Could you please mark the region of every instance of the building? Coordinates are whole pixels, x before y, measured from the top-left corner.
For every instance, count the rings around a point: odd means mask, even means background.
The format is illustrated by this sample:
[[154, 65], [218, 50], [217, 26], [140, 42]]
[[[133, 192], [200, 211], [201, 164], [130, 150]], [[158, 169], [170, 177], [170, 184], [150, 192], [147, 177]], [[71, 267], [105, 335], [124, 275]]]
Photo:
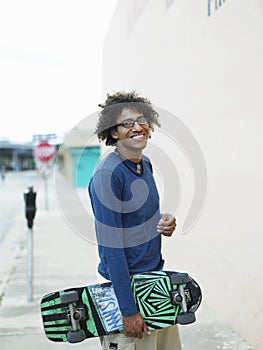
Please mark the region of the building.
[[[120, 0], [117, 5], [104, 46], [103, 81], [103, 93], [121, 90], [135, 90], [148, 97], [160, 108], [169, 112], [171, 117], [163, 118], [163, 127], [170, 140], [176, 136], [171, 114], [177, 116], [191, 131], [198, 141], [205, 158], [208, 176], [208, 194], [205, 208], [198, 222], [186, 236], [178, 235], [174, 243], [175, 265], [195, 274], [196, 278], [203, 282], [206, 303], [214, 314], [237, 332], [258, 350], [263, 343], [261, 327], [263, 304], [260, 300], [263, 292], [262, 236], [263, 227], [262, 218], [263, 166], [261, 161], [263, 149], [262, 131], [263, 127], [263, 2], [259, 0], [124, 0]], [[181, 175], [182, 202], [178, 215], [178, 223], [184, 220], [194, 187], [191, 175], [175, 142], [167, 153], [174, 152], [178, 171]], [[154, 134], [151, 143], [156, 141], [156, 149], [165, 148], [164, 142], [157, 143]]]
[[60, 167], [60, 171], [64, 174], [67, 179], [74, 187], [81, 188], [86, 188], [93, 173], [96, 164], [100, 158], [101, 151], [100, 146], [94, 138], [93, 132], [89, 129], [83, 130], [75, 128], [67, 135], [64, 142], [61, 146], [58, 153], [58, 163]]
[[105, 152], [105, 146], [99, 143], [97, 137], [94, 133], [98, 117], [98, 112], [89, 115], [83, 119], [65, 136], [64, 141], [59, 148], [57, 156], [57, 164], [59, 167], [60, 171], [74, 187], [81, 188], [86, 188], [93, 173], [96, 164]]
[[32, 143], [14, 143], [7, 141], [0, 141], [0, 166], [8, 171], [17, 171], [34, 169], [35, 165], [33, 155], [33, 147], [34, 147]]

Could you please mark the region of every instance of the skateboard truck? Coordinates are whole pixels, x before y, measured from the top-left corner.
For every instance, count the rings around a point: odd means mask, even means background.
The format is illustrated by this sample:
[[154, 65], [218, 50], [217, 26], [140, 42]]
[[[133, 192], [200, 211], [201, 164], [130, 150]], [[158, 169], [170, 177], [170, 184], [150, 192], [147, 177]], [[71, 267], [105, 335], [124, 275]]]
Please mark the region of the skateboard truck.
[[86, 338], [84, 330], [78, 328], [80, 321], [86, 319], [84, 309], [82, 308], [77, 308], [73, 303], [79, 301], [79, 296], [77, 292], [75, 291], [71, 291], [65, 293], [61, 295], [61, 303], [63, 304], [67, 304], [69, 308], [68, 311], [68, 318], [70, 322], [72, 327], [72, 331], [67, 332], [67, 338], [68, 342], [73, 343], [81, 342], [82, 341]]
[[172, 304], [175, 305], [180, 306], [182, 310], [182, 313], [177, 314], [177, 319], [178, 323], [183, 325], [192, 323], [196, 320], [194, 312], [188, 311], [187, 307], [186, 292], [185, 294], [184, 283], [185, 285], [189, 281], [189, 277], [187, 273], [182, 273], [174, 275], [176, 274], [174, 274], [170, 276], [172, 285], [176, 284], [177, 286], [177, 290], [172, 291], [171, 294]]
[[76, 308], [73, 304], [69, 304], [68, 318], [71, 323], [73, 330], [73, 331], [77, 331], [78, 329], [79, 322], [82, 320], [84, 320], [84, 312], [83, 308]]

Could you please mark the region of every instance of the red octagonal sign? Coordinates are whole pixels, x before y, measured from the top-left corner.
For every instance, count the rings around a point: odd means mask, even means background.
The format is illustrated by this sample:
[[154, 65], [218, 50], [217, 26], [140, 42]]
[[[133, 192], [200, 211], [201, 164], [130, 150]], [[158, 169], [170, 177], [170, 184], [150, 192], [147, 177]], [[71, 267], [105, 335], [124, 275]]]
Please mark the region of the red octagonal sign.
[[35, 147], [34, 152], [35, 159], [42, 162], [47, 162], [51, 160], [55, 157], [56, 151], [55, 147], [52, 145], [45, 141], [44, 141]]

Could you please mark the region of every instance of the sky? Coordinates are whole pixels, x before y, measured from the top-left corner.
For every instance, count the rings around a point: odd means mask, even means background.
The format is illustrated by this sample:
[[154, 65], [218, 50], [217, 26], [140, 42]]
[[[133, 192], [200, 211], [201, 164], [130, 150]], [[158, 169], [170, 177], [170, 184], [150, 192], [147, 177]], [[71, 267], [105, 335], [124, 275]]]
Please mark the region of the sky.
[[97, 104], [105, 99], [101, 92], [102, 66], [102, 47], [118, 0], [0, 0], [0, 140], [7, 139], [14, 142], [31, 142], [33, 134], [47, 134], [54, 133], [61, 137], [88, 115], [98, 110]]

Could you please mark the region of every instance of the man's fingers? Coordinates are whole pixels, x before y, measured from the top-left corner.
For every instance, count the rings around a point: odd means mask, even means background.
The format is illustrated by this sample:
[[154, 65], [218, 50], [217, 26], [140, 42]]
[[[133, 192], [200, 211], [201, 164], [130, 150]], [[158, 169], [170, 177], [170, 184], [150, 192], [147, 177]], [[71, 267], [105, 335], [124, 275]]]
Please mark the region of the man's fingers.
[[138, 338], [142, 338], [143, 336], [143, 332], [148, 332], [147, 326], [142, 317], [140, 313], [138, 312], [137, 314], [130, 316], [127, 317], [123, 317], [124, 332], [125, 336], [130, 337]]
[[151, 333], [148, 329], [147, 325], [145, 324], [144, 323], [143, 331], [145, 334], [150, 335]]
[[176, 218], [170, 214], [163, 214], [157, 225], [157, 232], [161, 233], [168, 236], [172, 234], [176, 227]]

